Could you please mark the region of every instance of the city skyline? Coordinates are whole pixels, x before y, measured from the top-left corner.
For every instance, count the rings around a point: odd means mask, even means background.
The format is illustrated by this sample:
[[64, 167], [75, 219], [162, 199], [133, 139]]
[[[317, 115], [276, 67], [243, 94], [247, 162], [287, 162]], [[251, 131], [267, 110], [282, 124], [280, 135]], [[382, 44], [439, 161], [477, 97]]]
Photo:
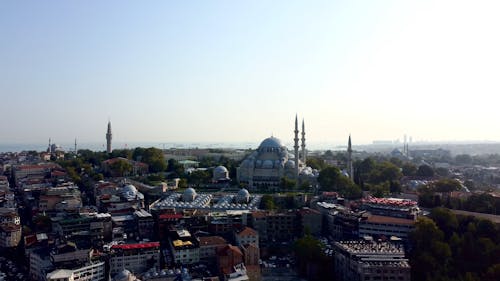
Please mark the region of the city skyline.
[[233, 142], [257, 143], [271, 134], [291, 144], [295, 114], [305, 121], [308, 143], [347, 143], [348, 134], [352, 135], [354, 145], [370, 143], [374, 140], [402, 140], [404, 135], [413, 136], [413, 140], [444, 141], [500, 141], [500, 131], [496, 130], [494, 121], [500, 117], [495, 104], [500, 87], [496, 79], [500, 73], [500, 40], [493, 35], [500, 24], [498, 2], [487, 1], [471, 4], [464, 1], [376, 1], [343, 2], [339, 1], [316, 1], [312, 3], [285, 1], [238, 3], [227, 1], [176, 3], [157, 2], [149, 6], [132, 2], [80, 3], [26, 1], [22, 3], [3, 3], [0, 12], [0, 34], [6, 43], [0, 44], [0, 94], [4, 116], [0, 126], [0, 143], [46, 143], [49, 137], [59, 143], [72, 143], [76, 137], [82, 143], [105, 143], [106, 124], [109, 119], [113, 126], [113, 140], [118, 143]]

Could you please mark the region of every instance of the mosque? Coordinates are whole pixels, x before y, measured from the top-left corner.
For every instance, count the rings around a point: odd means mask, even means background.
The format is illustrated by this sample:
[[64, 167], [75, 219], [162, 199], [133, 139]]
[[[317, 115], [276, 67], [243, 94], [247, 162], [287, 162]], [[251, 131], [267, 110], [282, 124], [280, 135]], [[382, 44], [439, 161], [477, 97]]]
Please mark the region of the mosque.
[[296, 180], [296, 185], [298, 188], [299, 183], [307, 181], [311, 183], [315, 181], [318, 175], [318, 171], [306, 166], [306, 145], [304, 120], [302, 121], [301, 144], [300, 146], [301, 150], [299, 154], [299, 136], [297, 115], [295, 119], [294, 142], [294, 154], [291, 154], [278, 138], [272, 136], [263, 140], [257, 149], [246, 158], [237, 169], [237, 178], [238, 182], [245, 184], [251, 189], [261, 187], [265, 187], [274, 190], [279, 188], [282, 178], [286, 178]]

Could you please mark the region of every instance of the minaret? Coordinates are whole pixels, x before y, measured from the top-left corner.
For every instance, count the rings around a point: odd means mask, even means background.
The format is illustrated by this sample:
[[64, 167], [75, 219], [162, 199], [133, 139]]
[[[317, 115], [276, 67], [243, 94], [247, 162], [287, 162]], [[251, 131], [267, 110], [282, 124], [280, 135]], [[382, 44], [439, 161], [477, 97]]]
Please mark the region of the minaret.
[[295, 173], [296, 185], [298, 188], [299, 170], [299, 136], [298, 123], [297, 114], [296, 116], [295, 122], [294, 139], [294, 143], [295, 163]]
[[51, 150], [51, 138], [49, 138], [49, 142], [47, 152], [49, 153], [53, 152]]
[[353, 179], [353, 171], [352, 154], [352, 150], [351, 137], [349, 134], [348, 145], [348, 150], [347, 148], [348, 156], [347, 167], [349, 176], [352, 181]]
[[107, 144], [107, 150], [106, 150], [109, 155], [112, 151], [111, 145], [112, 139], [111, 124], [109, 120], [108, 124], [106, 136]]
[[301, 135], [302, 135], [301, 143], [302, 157], [302, 161], [305, 166], [306, 164], [306, 145], [305, 140], [306, 142], [305, 135], [305, 131], [304, 118], [302, 121], [302, 131]]

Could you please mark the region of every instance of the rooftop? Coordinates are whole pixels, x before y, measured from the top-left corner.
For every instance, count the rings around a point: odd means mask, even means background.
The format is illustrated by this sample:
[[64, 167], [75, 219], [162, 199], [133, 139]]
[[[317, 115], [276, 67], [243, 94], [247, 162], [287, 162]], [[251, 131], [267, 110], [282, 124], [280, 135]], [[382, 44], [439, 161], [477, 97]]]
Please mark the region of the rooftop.
[[399, 244], [384, 242], [374, 243], [376, 242], [354, 241], [342, 241], [338, 242], [335, 242], [335, 244], [338, 248], [342, 249], [351, 254], [369, 254], [380, 255], [385, 254], [400, 255], [404, 256], [404, 249], [403, 245]]
[[370, 223], [381, 224], [387, 224], [406, 225], [414, 225], [415, 221], [411, 219], [398, 218], [386, 216], [372, 215], [367, 218], [366, 222]]
[[142, 243], [130, 244], [114, 245], [113, 244], [112, 249], [133, 250], [131, 249], [142, 249], [155, 248], [160, 246], [160, 243], [158, 242], [149, 242], [147, 243]]
[[209, 236], [205, 237], [199, 237], [200, 245], [201, 246], [220, 245], [228, 244], [227, 243], [227, 241], [223, 238], [220, 236]]

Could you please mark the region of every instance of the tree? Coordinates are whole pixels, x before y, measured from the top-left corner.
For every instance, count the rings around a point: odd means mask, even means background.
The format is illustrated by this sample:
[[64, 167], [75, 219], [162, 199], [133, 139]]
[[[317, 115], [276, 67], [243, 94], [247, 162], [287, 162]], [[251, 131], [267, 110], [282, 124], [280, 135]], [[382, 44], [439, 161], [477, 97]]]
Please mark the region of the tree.
[[409, 162], [407, 162], [402, 165], [402, 174], [405, 176], [415, 176], [417, 171], [417, 167], [411, 163]]
[[288, 190], [293, 189], [296, 185], [296, 180], [290, 179], [286, 177], [282, 177], [280, 181], [280, 188], [283, 189]]
[[266, 194], [265, 196], [264, 194], [261, 200], [261, 207], [266, 210], [272, 210], [276, 209], [276, 204], [274, 200], [274, 197], [271, 195]]
[[318, 183], [319, 183], [322, 190], [331, 191], [336, 191], [339, 189], [338, 184], [339, 178], [342, 176], [339, 169], [335, 167], [328, 167], [320, 171], [318, 178]]
[[413, 245], [413, 249], [410, 260], [413, 280], [438, 280], [444, 277], [448, 274], [448, 268], [451, 256], [451, 251], [448, 244], [443, 242], [444, 235], [433, 220], [421, 216], [416, 222], [414, 231], [410, 233], [410, 238]]
[[113, 175], [121, 176], [122, 177], [129, 174], [132, 170], [133, 168], [131, 164], [126, 160], [118, 159], [118, 160], [114, 162], [110, 165], [110, 169], [111, 169]]
[[327, 167], [327, 165], [325, 161], [323, 159], [315, 157], [309, 157], [307, 160], [307, 166], [308, 166], [314, 169], [321, 170]]
[[201, 184], [205, 184], [209, 183], [212, 177], [211, 176], [210, 172], [209, 172], [206, 170], [198, 170], [191, 172], [188, 177], [188, 182], [197, 186], [200, 186]]
[[375, 169], [373, 169], [370, 175], [370, 180], [372, 183], [379, 184], [388, 181], [398, 181], [402, 176], [401, 169], [392, 163], [387, 161], [385, 161], [375, 166]]
[[434, 171], [430, 166], [423, 164], [425, 165], [420, 165], [417, 170], [416, 175], [420, 177], [427, 177], [429, 178], [434, 176]]
[[457, 191], [461, 189], [461, 183], [454, 179], [440, 179], [432, 184], [432, 187], [433, 191], [438, 192], [446, 192]]
[[163, 151], [160, 149], [152, 147], [148, 148], [137, 148], [133, 150], [132, 157], [137, 161], [143, 162], [147, 164], [151, 173], [155, 173], [165, 171], [167, 165], [165, 161]]

